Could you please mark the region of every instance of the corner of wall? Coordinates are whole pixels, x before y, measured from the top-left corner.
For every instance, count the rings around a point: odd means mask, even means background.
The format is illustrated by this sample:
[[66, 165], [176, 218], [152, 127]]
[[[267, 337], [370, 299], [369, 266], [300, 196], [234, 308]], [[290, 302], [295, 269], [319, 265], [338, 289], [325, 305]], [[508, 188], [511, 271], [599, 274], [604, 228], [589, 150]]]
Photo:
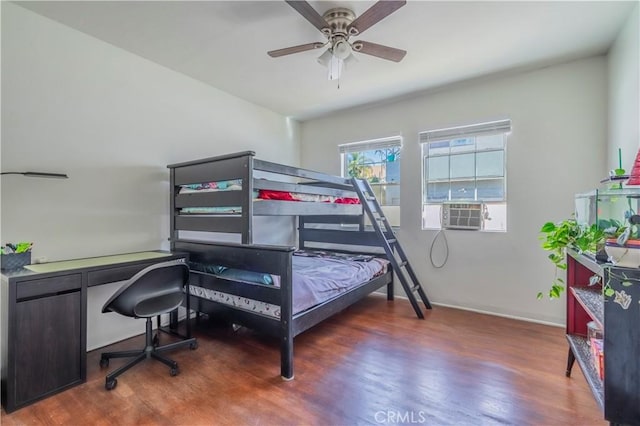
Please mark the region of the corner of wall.
[[640, 113], [640, 3], [633, 10], [619, 32], [608, 53], [608, 125], [607, 162], [609, 166], [617, 165], [618, 148], [622, 150], [623, 156], [623, 168], [630, 172], [636, 153], [640, 147], [640, 124], [637, 119]]

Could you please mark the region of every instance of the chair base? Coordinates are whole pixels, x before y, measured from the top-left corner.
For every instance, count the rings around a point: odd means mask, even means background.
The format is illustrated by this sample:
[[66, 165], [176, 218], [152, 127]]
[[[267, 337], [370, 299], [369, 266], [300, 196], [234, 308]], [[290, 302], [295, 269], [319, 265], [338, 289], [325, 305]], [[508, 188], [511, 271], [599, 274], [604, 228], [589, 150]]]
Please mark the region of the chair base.
[[116, 378], [132, 367], [145, 359], [152, 358], [161, 362], [170, 367], [170, 376], [176, 376], [179, 372], [178, 363], [159, 354], [163, 352], [183, 347], [188, 346], [193, 350], [198, 347], [196, 338], [189, 338], [176, 342], [161, 346], [157, 346], [157, 336], [154, 338], [152, 334], [152, 325], [151, 318], [147, 318], [146, 323], [146, 331], [145, 335], [146, 347], [140, 350], [135, 350], [112, 352], [106, 352], [101, 354], [100, 367], [105, 369], [109, 364], [109, 359], [114, 358], [134, 358], [126, 364], [115, 370], [106, 376], [105, 383], [105, 389], [110, 390], [114, 389], [117, 384]]

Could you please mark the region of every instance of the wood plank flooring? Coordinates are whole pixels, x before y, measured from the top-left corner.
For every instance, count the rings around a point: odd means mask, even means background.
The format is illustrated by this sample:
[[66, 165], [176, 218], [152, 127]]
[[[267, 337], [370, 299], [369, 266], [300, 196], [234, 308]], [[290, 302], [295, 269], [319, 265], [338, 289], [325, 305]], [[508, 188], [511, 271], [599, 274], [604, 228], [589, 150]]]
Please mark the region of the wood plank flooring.
[[[229, 326], [208, 323], [194, 332], [200, 342], [198, 350], [180, 349], [169, 355], [180, 364], [181, 374], [171, 377], [166, 366], [155, 361], [143, 362], [120, 376], [116, 390], [104, 390], [104, 371], [98, 367], [99, 351], [88, 353], [87, 383], [7, 415], [3, 410], [0, 419], [2, 425], [362, 425], [366, 424], [483, 425], [605, 425], [602, 414], [576, 364], [572, 379], [564, 376], [567, 348], [563, 329], [436, 306], [426, 316], [426, 320], [417, 320], [407, 300], [387, 302], [385, 298], [373, 295], [297, 337], [295, 341], [295, 380], [287, 382], [280, 380], [278, 342], [245, 329], [234, 331]], [[142, 346], [143, 338], [137, 337], [109, 346], [108, 350], [133, 349]], [[112, 360], [109, 370], [118, 366], [123, 360]], [[171, 339], [165, 334], [161, 334], [161, 343]]]

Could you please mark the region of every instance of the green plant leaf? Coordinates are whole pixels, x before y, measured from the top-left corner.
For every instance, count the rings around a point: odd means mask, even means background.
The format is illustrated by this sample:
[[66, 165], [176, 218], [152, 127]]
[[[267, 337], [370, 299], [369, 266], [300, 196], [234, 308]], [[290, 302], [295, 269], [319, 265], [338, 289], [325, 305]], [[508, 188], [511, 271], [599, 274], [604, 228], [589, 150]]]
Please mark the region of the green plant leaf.
[[[566, 256], [566, 249], [571, 247], [581, 252], [591, 252], [595, 253], [598, 249], [598, 246], [604, 243], [605, 234], [600, 226], [610, 225], [613, 223], [603, 220], [599, 221], [599, 225], [582, 226], [573, 218], [563, 220], [557, 223], [547, 222], [541, 228], [539, 237], [541, 246], [544, 250], [549, 252], [548, 259], [556, 266], [557, 270], [563, 271], [567, 271]], [[565, 281], [561, 278], [556, 278], [553, 282], [549, 294], [549, 298], [558, 298], [565, 289], [563, 285]]]
[[622, 286], [627, 287], [631, 286], [633, 284], [629, 281], [622, 281]]

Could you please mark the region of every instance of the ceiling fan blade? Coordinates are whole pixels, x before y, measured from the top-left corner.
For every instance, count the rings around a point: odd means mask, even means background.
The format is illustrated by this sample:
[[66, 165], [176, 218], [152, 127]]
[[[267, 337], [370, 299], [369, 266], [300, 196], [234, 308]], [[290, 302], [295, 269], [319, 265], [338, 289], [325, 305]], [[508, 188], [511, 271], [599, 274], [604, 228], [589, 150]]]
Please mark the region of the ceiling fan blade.
[[313, 25], [319, 30], [321, 31], [325, 28], [329, 28], [329, 26], [325, 20], [307, 1], [297, 0], [287, 0], [285, 1]]
[[365, 41], [355, 41], [352, 45], [354, 51], [378, 57], [384, 59], [396, 62], [399, 62], [403, 59], [407, 52], [403, 50]]
[[380, 0], [353, 21], [346, 29], [351, 36], [363, 33], [367, 29], [374, 25], [406, 4], [406, 0]]
[[287, 55], [306, 51], [321, 48], [326, 44], [318, 42], [313, 42], [315, 43], [311, 43], [300, 45], [290, 47], [271, 51], [267, 52], [268, 55], [272, 57], [278, 57]]

